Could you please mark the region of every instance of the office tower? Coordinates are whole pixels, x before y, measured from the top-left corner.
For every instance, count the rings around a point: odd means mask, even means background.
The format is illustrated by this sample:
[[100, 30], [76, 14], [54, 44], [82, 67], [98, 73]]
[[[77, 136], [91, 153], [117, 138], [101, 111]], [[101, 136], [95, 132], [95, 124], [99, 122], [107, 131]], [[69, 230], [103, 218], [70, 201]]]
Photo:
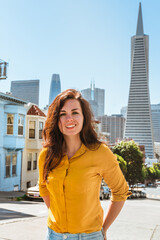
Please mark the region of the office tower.
[[14, 96], [27, 101], [39, 105], [39, 80], [21, 80], [19, 81], [11, 81], [11, 90], [10, 90], [13, 96]]
[[125, 119], [127, 116], [127, 106], [123, 107], [122, 107], [120, 112], [124, 117]]
[[95, 87], [95, 83], [91, 82], [91, 84], [90, 88], [85, 89], [81, 90], [82, 96], [88, 101], [89, 101], [90, 104], [95, 117], [99, 116], [103, 116], [104, 114], [104, 109], [105, 95], [105, 91], [104, 89], [96, 88]]
[[158, 160], [159, 164], [160, 162], [160, 142], [154, 142], [154, 148], [155, 156]]
[[60, 78], [59, 74], [53, 74], [52, 77], [50, 87], [49, 101], [49, 105], [52, 103], [55, 98], [61, 91], [61, 87]]
[[151, 105], [152, 119], [153, 135], [154, 142], [160, 142], [160, 104], [153, 104]]
[[154, 156], [153, 151], [153, 143], [152, 122], [150, 105], [149, 84], [149, 78], [148, 67], [149, 59], [148, 55], [149, 49], [149, 36], [144, 34], [143, 29], [142, 15], [141, 6], [141, 2], [139, 5], [139, 11], [138, 18], [136, 35], [131, 38], [131, 78], [129, 95], [127, 112], [127, 116], [125, 130], [125, 138], [131, 138], [140, 145], [144, 145], [145, 149], [146, 157], [153, 158]]
[[122, 114], [114, 114], [110, 116], [108, 116], [106, 115], [98, 117], [98, 119], [101, 123], [101, 129], [100, 129], [102, 133], [106, 133], [109, 137], [109, 143], [112, 144], [116, 144], [114, 143], [118, 141], [123, 139], [124, 128], [125, 124], [125, 119]]

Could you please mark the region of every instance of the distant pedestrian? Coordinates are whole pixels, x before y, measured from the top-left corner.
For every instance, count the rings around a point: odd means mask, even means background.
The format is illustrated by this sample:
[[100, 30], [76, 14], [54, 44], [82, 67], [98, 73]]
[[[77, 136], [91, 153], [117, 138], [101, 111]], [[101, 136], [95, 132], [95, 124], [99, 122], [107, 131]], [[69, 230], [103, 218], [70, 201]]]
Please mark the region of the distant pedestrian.
[[[99, 141], [93, 127], [92, 120], [92, 115], [89, 104], [81, 95], [77, 90], [69, 89], [58, 95], [48, 109], [48, 115], [43, 132], [44, 140], [44, 147], [41, 152], [39, 158], [39, 186], [40, 194], [49, 209], [48, 216], [48, 230], [46, 239], [50, 240], [54, 239], [59, 240], [65, 239], [70, 240], [98, 240], [107, 239], [107, 230], [116, 218], [123, 206], [125, 201], [130, 194], [129, 188], [121, 171], [116, 157], [107, 146]], [[100, 203], [99, 194], [102, 176], [111, 190], [112, 194], [110, 205], [104, 221], [103, 220], [103, 210]]]

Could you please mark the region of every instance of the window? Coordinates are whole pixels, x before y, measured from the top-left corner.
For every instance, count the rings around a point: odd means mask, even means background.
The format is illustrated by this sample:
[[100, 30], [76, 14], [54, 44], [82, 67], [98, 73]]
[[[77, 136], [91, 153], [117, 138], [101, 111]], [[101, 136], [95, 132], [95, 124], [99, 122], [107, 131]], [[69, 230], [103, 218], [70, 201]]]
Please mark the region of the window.
[[13, 135], [13, 131], [14, 121], [14, 115], [12, 114], [7, 114], [7, 134], [12, 135]]
[[6, 162], [5, 166], [6, 170], [5, 176], [8, 177], [15, 176], [17, 172], [17, 154], [14, 152], [10, 152], [12, 153], [7, 153], [6, 158]]
[[30, 171], [31, 170], [32, 160], [32, 153], [28, 153], [27, 156], [27, 171]]
[[18, 116], [18, 135], [22, 135], [23, 137], [23, 133], [24, 121], [24, 115], [20, 114]]
[[29, 121], [29, 138], [34, 139], [35, 139], [35, 121]]
[[10, 155], [6, 155], [6, 172], [5, 176], [8, 177], [12, 176], [10, 174], [11, 160], [11, 156]]
[[28, 181], [26, 184], [27, 189], [28, 188], [31, 187], [31, 181]]
[[39, 122], [39, 139], [42, 139], [42, 135], [43, 127], [43, 122]]
[[17, 156], [18, 155], [14, 154], [12, 156], [12, 176], [15, 175], [16, 175], [16, 171], [17, 161]]
[[33, 170], [37, 169], [37, 153], [34, 153], [33, 156]]

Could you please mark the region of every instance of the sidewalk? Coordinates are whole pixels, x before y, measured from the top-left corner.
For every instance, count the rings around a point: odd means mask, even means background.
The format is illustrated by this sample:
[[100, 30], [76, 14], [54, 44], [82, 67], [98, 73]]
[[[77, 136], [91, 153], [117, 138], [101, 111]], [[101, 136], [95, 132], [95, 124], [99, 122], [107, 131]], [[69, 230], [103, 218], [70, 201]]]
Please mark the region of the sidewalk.
[[[15, 192], [5, 193], [0, 192], [0, 197], [2, 201], [0, 203], [0, 215], [2, 219], [0, 222], [0, 240], [33, 240], [37, 239], [40, 240], [44, 240], [46, 232], [47, 226], [47, 218], [48, 212], [46, 207], [43, 202], [30, 201], [6, 201], [12, 197], [23, 196], [23, 192]], [[160, 240], [160, 225], [159, 218], [160, 206], [160, 202], [152, 200], [146, 199], [133, 199], [126, 201], [125, 205], [122, 211], [116, 220], [112, 225], [108, 232], [108, 240]], [[110, 200], [105, 200], [100, 202], [104, 211], [104, 216], [106, 215]]]
[[19, 191], [8, 191], [10, 192], [6, 191], [0, 191], [0, 202], [3, 202], [15, 199], [15, 198], [24, 196], [25, 192]]
[[152, 194], [147, 194], [147, 199], [155, 200], [159, 200], [160, 202], [160, 195]]

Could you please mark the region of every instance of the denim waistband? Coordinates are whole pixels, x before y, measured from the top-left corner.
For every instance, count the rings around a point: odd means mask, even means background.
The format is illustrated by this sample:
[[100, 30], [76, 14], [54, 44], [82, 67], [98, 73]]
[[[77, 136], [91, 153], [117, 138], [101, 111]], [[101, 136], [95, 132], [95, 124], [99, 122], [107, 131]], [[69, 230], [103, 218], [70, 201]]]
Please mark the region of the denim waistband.
[[49, 228], [48, 227], [48, 232], [46, 240], [53, 240], [51, 239], [60, 240], [73, 240], [71, 239], [78, 240], [103, 240], [104, 238], [102, 232], [103, 231], [99, 231], [90, 233], [79, 233], [75, 234], [67, 233], [58, 233]]

